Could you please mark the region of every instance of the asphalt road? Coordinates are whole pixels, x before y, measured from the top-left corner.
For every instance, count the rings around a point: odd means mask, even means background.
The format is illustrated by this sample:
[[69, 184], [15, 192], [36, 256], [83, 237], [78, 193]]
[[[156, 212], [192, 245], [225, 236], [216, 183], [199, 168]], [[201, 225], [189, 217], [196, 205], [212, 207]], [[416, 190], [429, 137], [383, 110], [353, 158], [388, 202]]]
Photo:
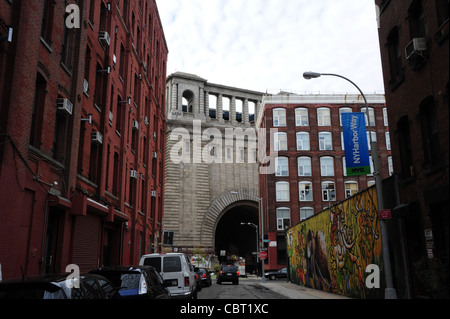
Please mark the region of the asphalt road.
[[198, 294], [198, 299], [269, 299], [286, 299], [286, 297], [258, 284], [262, 281], [259, 279], [247, 279], [241, 278], [238, 285], [234, 285], [231, 283], [222, 283], [221, 285], [217, 284], [214, 278], [212, 285], [208, 287], [204, 287]]

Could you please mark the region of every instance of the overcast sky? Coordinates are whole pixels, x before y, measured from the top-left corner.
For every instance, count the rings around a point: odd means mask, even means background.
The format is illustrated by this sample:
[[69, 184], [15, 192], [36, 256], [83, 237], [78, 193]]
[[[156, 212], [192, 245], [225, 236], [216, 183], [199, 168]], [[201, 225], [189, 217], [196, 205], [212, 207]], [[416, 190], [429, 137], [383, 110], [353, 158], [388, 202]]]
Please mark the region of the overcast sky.
[[383, 93], [384, 89], [374, 0], [175, 0], [156, 0], [169, 50], [168, 75], [178, 71], [196, 74], [212, 83], [225, 85], [262, 92], [277, 93], [281, 90], [299, 93], [357, 93], [356, 88], [346, 81], [335, 77], [325, 77], [308, 81], [302, 78], [303, 71], [312, 71], [324, 73], [336, 73], [350, 78], [366, 93]]

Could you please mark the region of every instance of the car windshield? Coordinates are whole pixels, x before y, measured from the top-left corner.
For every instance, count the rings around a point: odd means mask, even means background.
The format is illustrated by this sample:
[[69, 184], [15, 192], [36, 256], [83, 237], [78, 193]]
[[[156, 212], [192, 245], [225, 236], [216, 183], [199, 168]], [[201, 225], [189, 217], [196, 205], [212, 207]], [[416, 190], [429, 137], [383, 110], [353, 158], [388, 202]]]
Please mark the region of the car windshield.
[[182, 270], [181, 265], [181, 260], [178, 256], [174, 257], [172, 257], [166, 256], [163, 260], [163, 272], [178, 272]]
[[112, 282], [113, 286], [119, 289], [120, 296], [138, 295], [139, 287], [140, 282], [142, 274], [137, 272], [135, 273], [108, 272], [107, 272], [99, 273], [108, 279]]
[[57, 284], [49, 283], [44, 284], [28, 285], [21, 285], [13, 286], [13, 285], [0, 288], [0, 299], [66, 299], [65, 295], [61, 288]]

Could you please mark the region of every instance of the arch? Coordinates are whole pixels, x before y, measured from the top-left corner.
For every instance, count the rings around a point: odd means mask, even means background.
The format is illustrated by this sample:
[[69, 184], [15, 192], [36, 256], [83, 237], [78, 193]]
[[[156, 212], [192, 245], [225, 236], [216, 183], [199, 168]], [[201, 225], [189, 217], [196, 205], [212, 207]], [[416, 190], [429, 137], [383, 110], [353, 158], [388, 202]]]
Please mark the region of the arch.
[[207, 212], [204, 217], [201, 228], [201, 243], [211, 243], [212, 247], [215, 247], [215, 234], [218, 223], [225, 213], [231, 209], [241, 204], [245, 204], [259, 208], [258, 197], [257, 190], [246, 190], [242, 189], [242, 190], [224, 192], [221, 195], [214, 199], [209, 207]]
[[[185, 90], [184, 92], [183, 90], [182, 97], [183, 102], [182, 108], [183, 112], [193, 113], [193, 109], [195, 97], [194, 93], [190, 90]], [[185, 105], [184, 103], [185, 101], [186, 103]]]

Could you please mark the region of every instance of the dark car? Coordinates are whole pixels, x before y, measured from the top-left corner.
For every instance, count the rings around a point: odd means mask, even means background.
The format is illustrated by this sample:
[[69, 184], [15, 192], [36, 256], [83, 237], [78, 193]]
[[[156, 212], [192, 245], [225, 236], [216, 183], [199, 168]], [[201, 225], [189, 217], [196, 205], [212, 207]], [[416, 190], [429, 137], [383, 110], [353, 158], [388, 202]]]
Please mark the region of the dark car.
[[271, 280], [275, 280], [279, 278], [287, 278], [287, 269], [285, 268], [283, 268], [277, 271], [267, 272], [265, 272], [265, 278], [269, 278]]
[[13, 279], [0, 282], [0, 299], [26, 299], [30, 300], [39, 299], [119, 299], [120, 295], [109, 280], [101, 276], [90, 274], [80, 275], [79, 280], [75, 280], [68, 279], [69, 274], [62, 274], [60, 275], [41, 276], [31, 277], [26, 277], [22, 279]]
[[90, 271], [91, 274], [97, 274], [107, 278], [118, 291], [121, 297], [127, 299], [135, 299], [139, 298], [146, 299], [170, 299], [170, 293], [160, 274], [159, 274], [153, 266], [112, 266], [110, 267], [104, 267]]
[[210, 272], [205, 268], [197, 268], [196, 271], [200, 278], [200, 280], [201, 286], [205, 287], [209, 287], [212, 284]]
[[235, 265], [225, 264], [227, 265], [222, 265], [218, 275], [217, 278], [217, 284], [221, 284], [223, 282], [231, 282], [236, 285], [239, 283], [239, 277], [240, 275], [238, 269]]

